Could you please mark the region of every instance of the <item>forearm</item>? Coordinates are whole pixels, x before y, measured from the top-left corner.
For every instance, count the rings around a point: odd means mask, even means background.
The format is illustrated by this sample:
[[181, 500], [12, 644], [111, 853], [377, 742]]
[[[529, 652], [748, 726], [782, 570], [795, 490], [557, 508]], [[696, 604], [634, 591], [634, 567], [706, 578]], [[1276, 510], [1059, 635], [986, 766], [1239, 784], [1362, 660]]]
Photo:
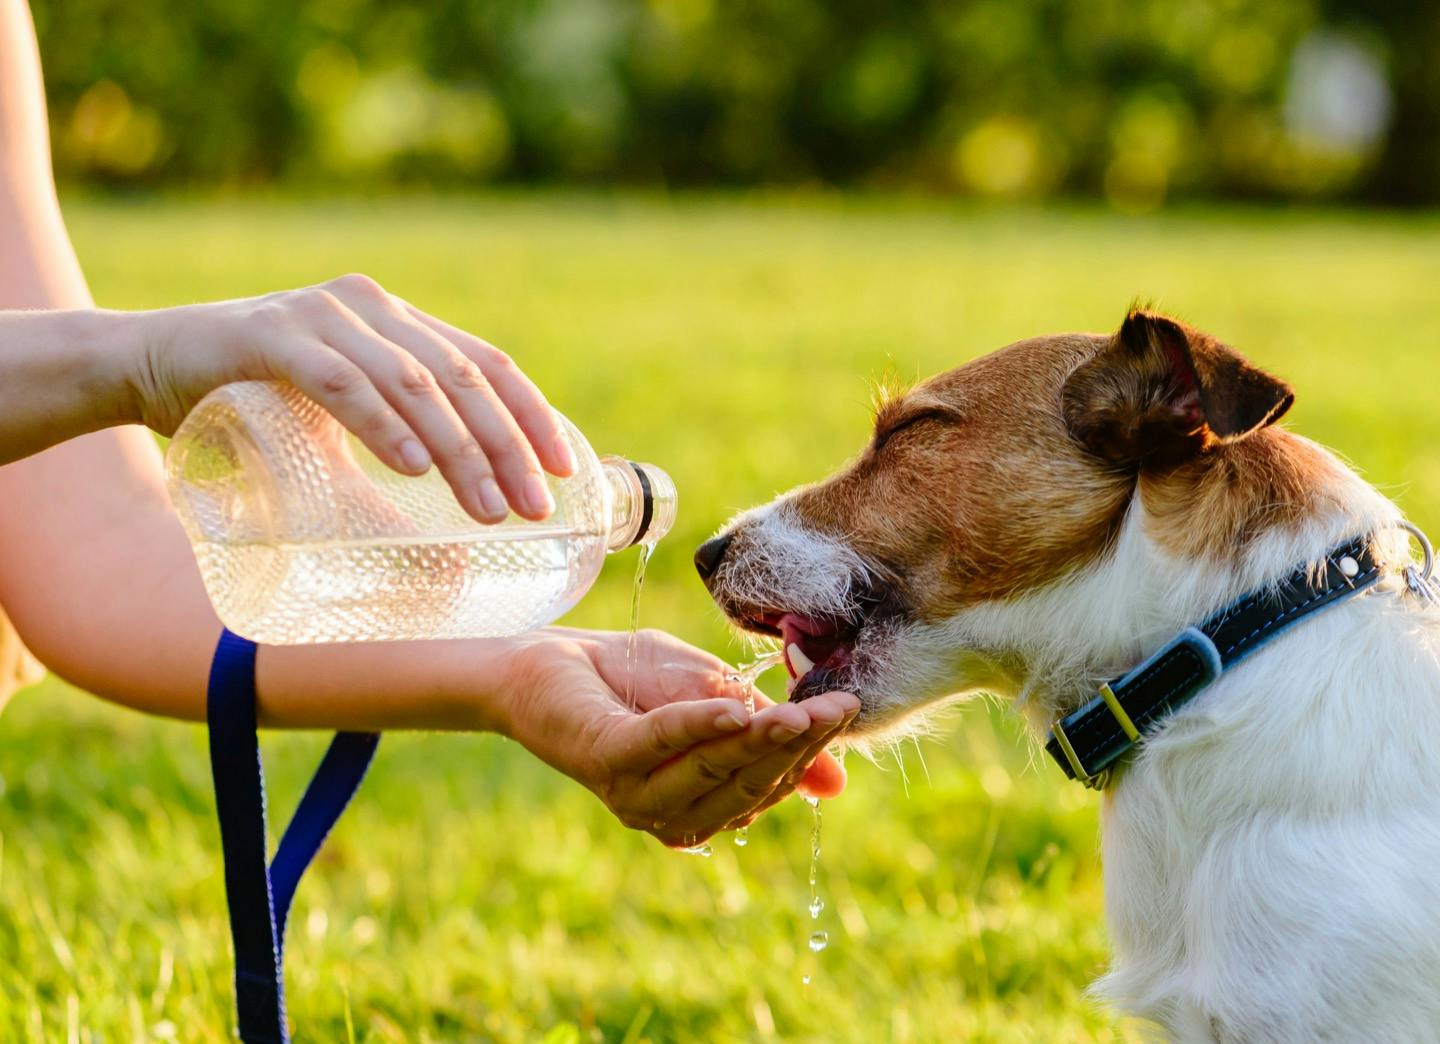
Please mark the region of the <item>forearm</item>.
[[[126, 428], [85, 437], [0, 470], [0, 600], [33, 652], [56, 673], [91, 692], [146, 712], [202, 721], [209, 664], [221, 628], [204, 592], [189, 546], [161, 486], [158, 455], [151, 437], [140, 429]], [[508, 644], [485, 642], [265, 648], [259, 656], [258, 683], [261, 723], [272, 727], [476, 729], [506, 728], [501, 708], [511, 672]]]

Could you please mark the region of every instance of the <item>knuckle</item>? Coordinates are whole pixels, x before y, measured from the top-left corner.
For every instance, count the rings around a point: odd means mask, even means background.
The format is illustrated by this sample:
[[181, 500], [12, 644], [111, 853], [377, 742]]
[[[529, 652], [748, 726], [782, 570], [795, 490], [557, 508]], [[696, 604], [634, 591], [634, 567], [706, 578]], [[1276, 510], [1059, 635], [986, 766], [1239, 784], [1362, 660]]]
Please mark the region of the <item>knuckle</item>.
[[489, 381], [476, 363], [468, 357], [456, 352], [450, 360], [449, 372], [450, 380], [457, 388], [476, 391], [488, 389], [490, 385]]
[[362, 273], [352, 272], [332, 279], [324, 286], [343, 292], [353, 294], [370, 299], [388, 298], [388, 294], [380, 284], [373, 278]]
[[298, 308], [308, 315], [319, 317], [328, 317], [337, 314], [343, 310], [343, 305], [335, 295], [323, 287], [317, 287], [302, 291], [297, 304]]
[[766, 781], [750, 778], [743, 778], [736, 781], [736, 789], [738, 794], [746, 800], [753, 803], [762, 800], [769, 795], [773, 788], [772, 784]]
[[695, 766], [697, 775], [704, 780], [715, 783], [722, 783], [728, 781], [731, 777], [731, 772], [715, 764], [703, 756], [697, 756]]
[[468, 467], [487, 474], [491, 471], [489, 460], [483, 449], [473, 437], [467, 436], [460, 438], [448, 454], [449, 459], [458, 466]]
[[343, 397], [355, 393], [365, 381], [364, 373], [355, 365], [342, 357], [338, 356], [321, 364], [316, 376], [317, 383], [326, 394]]
[[436, 390], [436, 380], [430, 370], [417, 362], [413, 362], [403, 366], [398, 377], [399, 387], [406, 393], [413, 396], [427, 396], [433, 394]]
[[683, 748], [674, 730], [664, 721], [659, 721], [656, 725], [651, 737], [650, 746], [655, 753], [664, 756], [668, 756]]
[[496, 372], [515, 374], [520, 372], [518, 365], [510, 355], [500, 349], [491, 347], [487, 354], [486, 365]]

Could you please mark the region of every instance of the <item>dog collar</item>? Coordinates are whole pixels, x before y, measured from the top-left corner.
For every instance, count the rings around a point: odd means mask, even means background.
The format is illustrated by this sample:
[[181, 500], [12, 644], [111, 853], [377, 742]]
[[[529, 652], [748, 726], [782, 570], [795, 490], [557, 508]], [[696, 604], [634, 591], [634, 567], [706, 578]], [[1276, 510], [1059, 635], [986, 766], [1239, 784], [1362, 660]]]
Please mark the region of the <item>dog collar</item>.
[[1323, 608], [1373, 585], [1383, 572], [1373, 553], [1373, 537], [1366, 535], [1332, 549], [1318, 566], [1304, 563], [1278, 584], [1253, 591], [1198, 625], [1184, 629], [1150, 657], [1123, 676], [1101, 686], [1099, 695], [1053, 725], [1046, 749], [1069, 777], [1093, 789], [1102, 789], [1109, 783], [1113, 764], [1131, 750], [1169, 714], [1186, 703], [1229, 668], [1296, 623]]

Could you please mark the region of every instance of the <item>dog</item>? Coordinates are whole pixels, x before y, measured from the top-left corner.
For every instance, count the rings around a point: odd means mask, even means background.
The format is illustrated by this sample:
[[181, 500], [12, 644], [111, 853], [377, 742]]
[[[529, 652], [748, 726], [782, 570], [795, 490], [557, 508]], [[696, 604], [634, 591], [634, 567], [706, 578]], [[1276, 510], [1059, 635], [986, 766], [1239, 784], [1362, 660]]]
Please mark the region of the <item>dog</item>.
[[[1060, 723], [1096, 698], [1097, 690], [1217, 614], [1263, 603], [1293, 577], [1340, 576], [1331, 604], [1302, 618], [1151, 723], [1101, 786], [1101, 849], [1113, 959], [1096, 992], [1180, 1042], [1440, 1041], [1440, 611], [1420, 593], [1400, 510], [1326, 449], [1275, 424], [1294, 401], [1291, 388], [1212, 336], [1153, 310], [1132, 307], [1116, 334], [1066, 334], [1022, 341], [926, 381], [879, 406], [870, 444], [838, 474], [738, 516], [696, 552], [696, 566], [715, 602], [738, 628], [782, 641], [794, 700], [841, 688], [863, 701], [847, 741], [860, 743], [910, 728], [929, 709], [979, 691], [1007, 698], [1052, 746]], [[1356, 558], [1326, 559], [1347, 540], [1369, 565], [1358, 588]]]

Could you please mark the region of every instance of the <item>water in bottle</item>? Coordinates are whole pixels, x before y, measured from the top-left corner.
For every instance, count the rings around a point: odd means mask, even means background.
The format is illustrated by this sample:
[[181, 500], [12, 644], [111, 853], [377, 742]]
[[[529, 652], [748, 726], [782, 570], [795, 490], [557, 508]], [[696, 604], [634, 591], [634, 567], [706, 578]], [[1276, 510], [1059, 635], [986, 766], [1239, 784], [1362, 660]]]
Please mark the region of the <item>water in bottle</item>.
[[512, 635], [542, 626], [571, 608], [593, 583], [608, 552], [659, 539], [675, 521], [674, 483], [660, 469], [614, 457], [598, 458], [578, 429], [557, 414], [579, 464], [573, 476], [548, 479], [557, 511], [541, 523], [512, 516], [494, 525], [479, 524], [464, 512], [436, 468], [420, 477], [401, 476], [384, 465], [322, 409], [290, 386], [275, 382], [241, 382], [210, 393], [181, 424], [166, 453], [169, 492], [196, 553], [206, 589], [223, 623], [236, 633], [267, 645]]

